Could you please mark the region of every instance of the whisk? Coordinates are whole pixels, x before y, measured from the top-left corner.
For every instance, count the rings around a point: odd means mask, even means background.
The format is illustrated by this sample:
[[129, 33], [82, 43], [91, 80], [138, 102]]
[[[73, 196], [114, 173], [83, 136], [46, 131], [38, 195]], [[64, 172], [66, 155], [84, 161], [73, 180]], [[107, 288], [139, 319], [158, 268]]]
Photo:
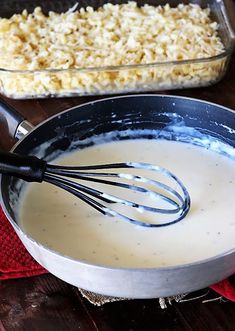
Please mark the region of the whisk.
[[[40, 182], [44, 181], [61, 188], [71, 193], [104, 215], [112, 216], [137, 225], [148, 227], [161, 227], [176, 223], [183, 219], [190, 209], [190, 197], [188, 191], [180, 180], [172, 173], [166, 169], [159, 166], [146, 163], [132, 162], [128, 162], [82, 166], [67, 166], [53, 165], [49, 164], [45, 161], [34, 156], [25, 156], [13, 153], [4, 152], [0, 152], [0, 173], [10, 175], [29, 182]], [[162, 202], [168, 207], [166, 208], [146, 205], [108, 193], [103, 192], [98, 189], [82, 184], [81, 181], [93, 182], [99, 184], [113, 186], [133, 192], [138, 192], [148, 196], [157, 203]], [[156, 223], [153, 223], [143, 220], [143, 217], [134, 217], [121, 213], [113, 208], [113, 204], [118, 204], [123, 205], [127, 208], [134, 209], [136, 215], [143, 215], [146, 213], [153, 213], [170, 215], [171, 219], [163, 222], [161, 220]], [[159, 173], [165, 177], [172, 180], [174, 184], [172, 187], [158, 180], [132, 173], [129, 169], [146, 170], [155, 173]], [[113, 169], [125, 169], [125, 172], [112, 172]], [[77, 182], [66, 179], [71, 178], [76, 179]], [[141, 185], [134, 184], [141, 183]]]

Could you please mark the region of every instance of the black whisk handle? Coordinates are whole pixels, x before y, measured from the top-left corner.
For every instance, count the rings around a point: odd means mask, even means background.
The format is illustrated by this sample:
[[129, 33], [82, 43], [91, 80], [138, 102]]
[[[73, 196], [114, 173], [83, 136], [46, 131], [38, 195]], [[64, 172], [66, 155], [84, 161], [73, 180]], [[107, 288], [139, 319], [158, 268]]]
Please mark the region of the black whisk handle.
[[43, 160], [40, 159], [34, 156], [26, 156], [13, 153], [0, 151], [0, 173], [3, 174], [11, 175], [29, 182], [42, 182], [44, 177], [44, 173], [46, 168], [47, 163]]

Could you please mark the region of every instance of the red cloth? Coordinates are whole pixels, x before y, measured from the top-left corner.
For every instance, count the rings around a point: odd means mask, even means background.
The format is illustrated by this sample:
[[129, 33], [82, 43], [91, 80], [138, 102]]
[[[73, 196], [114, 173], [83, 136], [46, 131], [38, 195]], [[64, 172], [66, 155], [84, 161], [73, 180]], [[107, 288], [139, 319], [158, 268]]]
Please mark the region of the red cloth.
[[215, 291], [220, 294], [224, 297], [234, 302], [235, 302], [235, 281], [233, 281], [233, 280], [235, 276], [234, 274], [233, 276], [218, 283], [211, 286], [210, 287]]
[[29, 254], [19, 239], [11, 225], [6, 218], [1, 208], [0, 209], [0, 279], [4, 279], [25, 277], [38, 275], [48, 272], [38, 264]]
[[[14, 278], [26, 277], [38, 275], [43, 274], [48, 272], [36, 262], [29, 254], [19, 239], [14, 230], [6, 218], [1, 208], [0, 209], [0, 280]], [[232, 284], [232, 277], [216, 284], [211, 286], [212, 289], [226, 298], [230, 300], [235, 302], [235, 282]]]

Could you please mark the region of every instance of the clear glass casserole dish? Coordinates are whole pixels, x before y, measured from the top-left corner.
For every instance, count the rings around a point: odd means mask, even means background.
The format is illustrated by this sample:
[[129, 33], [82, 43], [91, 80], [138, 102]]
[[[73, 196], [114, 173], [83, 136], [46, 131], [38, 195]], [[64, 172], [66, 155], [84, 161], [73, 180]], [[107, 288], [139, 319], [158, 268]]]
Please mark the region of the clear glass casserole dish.
[[[145, 64], [136, 64], [126, 65], [73, 68], [63, 69], [56, 68], [33, 70], [16, 70], [0, 68], [0, 92], [7, 97], [18, 99], [53, 97], [110, 94], [134, 92], [152, 91], [207, 86], [217, 83], [225, 74], [233, 49], [235, 42], [235, 33], [232, 26], [235, 22], [235, 12], [232, 0], [220, 0], [172, 1], [151, 0], [147, 1], [137, 1], [137, 4], [141, 6], [145, 4], [155, 6], [167, 4], [174, 7], [181, 3], [187, 4], [191, 3], [200, 5], [203, 8], [209, 7], [211, 12], [211, 18], [219, 24], [218, 32], [224, 47], [224, 51], [216, 56], [185, 60], [179, 60], [149, 63]], [[10, 17], [16, 13], [21, 13], [25, 8], [29, 12], [33, 11], [35, 7], [40, 6], [45, 14], [52, 10], [58, 13], [65, 12], [75, 5], [76, 1], [66, 0], [61, 1], [45, 0], [23, 0], [19, 1], [11, 0], [4, 0], [1, 2], [0, 17]], [[96, 9], [105, 3], [110, 2], [114, 4], [119, 4], [127, 2], [115, 0], [110, 1], [96, 0], [83, 0], [78, 2], [78, 8], [90, 6]]]

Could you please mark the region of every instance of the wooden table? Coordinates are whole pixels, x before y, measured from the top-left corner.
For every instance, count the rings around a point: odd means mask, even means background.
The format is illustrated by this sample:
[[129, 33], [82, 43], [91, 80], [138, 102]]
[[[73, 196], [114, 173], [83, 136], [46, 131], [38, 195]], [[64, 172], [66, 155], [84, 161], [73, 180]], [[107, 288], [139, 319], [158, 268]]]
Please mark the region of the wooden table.
[[[120, 331], [183, 330], [193, 331], [214, 330], [218, 331], [235, 330], [235, 303], [219, 299], [215, 301], [203, 302], [205, 300], [218, 297], [213, 291], [206, 289], [190, 296], [207, 295], [202, 298], [180, 303], [174, 303], [164, 310], [160, 308], [158, 299], [150, 300], [139, 300], [125, 301], [106, 304], [101, 307], [94, 306], [84, 299], [76, 288], [67, 284], [51, 275], [40, 276], [24, 279], [0, 281], [0, 331], [71, 331], [75, 330], [94, 331], [105, 331], [116, 330]], [[7, 102], [16, 108], [33, 124], [39, 123], [44, 119], [64, 109], [95, 99], [90, 97], [38, 100], [20, 101], [7, 99]], [[212, 87], [187, 90], [167, 91], [163, 93], [194, 97], [214, 102], [235, 109], [235, 56], [234, 54], [229, 70], [223, 81]], [[14, 144], [14, 140], [10, 138], [4, 123], [0, 123], [0, 147], [7, 150]]]

